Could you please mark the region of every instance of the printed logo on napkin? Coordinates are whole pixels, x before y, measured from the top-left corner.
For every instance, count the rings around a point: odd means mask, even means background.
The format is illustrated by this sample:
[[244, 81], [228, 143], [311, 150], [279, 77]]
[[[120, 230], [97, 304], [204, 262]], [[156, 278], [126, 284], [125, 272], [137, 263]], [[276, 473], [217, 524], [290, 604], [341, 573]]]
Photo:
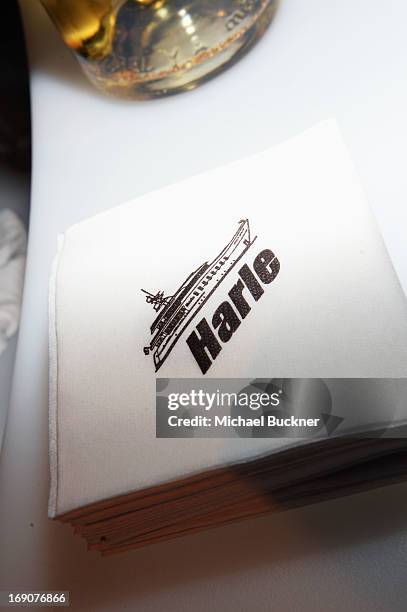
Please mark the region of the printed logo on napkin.
[[[152, 354], [155, 370], [159, 370], [188, 326], [194, 321], [195, 329], [186, 338], [186, 342], [202, 373], [206, 374], [226, 343], [230, 341], [257, 301], [264, 295], [266, 287], [275, 280], [280, 270], [280, 261], [271, 249], [263, 249], [256, 254], [253, 249], [257, 236], [252, 237], [248, 219], [242, 219], [232, 238], [213, 260], [204, 262], [187, 277], [173, 295], [166, 297], [161, 289], [155, 293], [142, 289], [147, 301], [157, 314], [150, 328], [152, 337], [149, 345], [144, 347], [144, 355]], [[227, 277], [231, 282], [227, 301], [223, 300], [216, 309], [210, 321], [204, 317], [199, 320], [198, 315], [204, 305]], [[252, 265], [240, 261], [250, 249], [254, 256]]]

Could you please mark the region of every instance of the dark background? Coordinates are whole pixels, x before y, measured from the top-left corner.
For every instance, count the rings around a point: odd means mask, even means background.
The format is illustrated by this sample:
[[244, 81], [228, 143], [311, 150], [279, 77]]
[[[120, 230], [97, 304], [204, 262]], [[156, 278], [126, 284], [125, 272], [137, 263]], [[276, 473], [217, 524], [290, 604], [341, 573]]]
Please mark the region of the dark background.
[[31, 164], [30, 125], [30, 108], [27, 64], [24, 37], [17, 2], [13, 0], [7, 0], [2, 7], [2, 31], [0, 39], [0, 163], [21, 172], [29, 172]]

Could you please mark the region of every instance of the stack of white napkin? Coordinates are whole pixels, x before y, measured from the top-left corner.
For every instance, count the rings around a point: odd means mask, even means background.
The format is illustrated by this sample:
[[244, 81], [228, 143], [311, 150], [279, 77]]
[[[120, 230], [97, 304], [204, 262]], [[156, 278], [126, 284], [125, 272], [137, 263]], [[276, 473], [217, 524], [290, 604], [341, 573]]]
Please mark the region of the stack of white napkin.
[[[50, 306], [50, 444], [51, 478], [50, 515], [54, 517], [96, 502], [172, 482], [210, 470], [276, 453], [289, 444], [290, 439], [156, 439], [156, 378], [199, 378], [204, 377], [187, 340], [205, 318], [211, 334], [219, 334], [212, 319], [220, 305], [230, 301], [230, 290], [238, 282], [240, 270], [253, 271], [255, 258], [269, 248], [278, 258], [282, 267], [274, 283], [264, 285], [263, 294], [257, 301], [244, 289], [250, 312], [239, 320], [231, 339], [217, 337], [218, 355], [208, 354], [212, 362], [205, 378], [399, 378], [407, 376], [407, 304], [335, 123], [325, 122], [306, 133], [271, 150], [193, 178], [112, 209], [69, 228], [61, 239], [51, 281]], [[214, 260], [246, 218], [250, 223], [251, 245], [183, 331], [157, 373], [155, 365], [154, 320], [161, 314], [154, 308], [174, 294], [198, 267]], [[377, 415], [371, 408], [361, 411], [355, 399], [345, 424], [349, 431], [380, 424], [389, 412]]]

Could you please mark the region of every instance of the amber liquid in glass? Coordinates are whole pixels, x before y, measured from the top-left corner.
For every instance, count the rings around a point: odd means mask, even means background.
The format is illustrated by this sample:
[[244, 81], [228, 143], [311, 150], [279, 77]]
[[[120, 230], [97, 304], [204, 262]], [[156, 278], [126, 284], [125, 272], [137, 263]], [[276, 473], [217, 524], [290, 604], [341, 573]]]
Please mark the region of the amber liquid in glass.
[[276, 0], [41, 0], [59, 29], [65, 42], [76, 54], [86, 73], [94, 84], [107, 92], [127, 98], [141, 99], [164, 96], [193, 88], [226, 68], [246, 52], [262, 35], [273, 17], [277, 4]]

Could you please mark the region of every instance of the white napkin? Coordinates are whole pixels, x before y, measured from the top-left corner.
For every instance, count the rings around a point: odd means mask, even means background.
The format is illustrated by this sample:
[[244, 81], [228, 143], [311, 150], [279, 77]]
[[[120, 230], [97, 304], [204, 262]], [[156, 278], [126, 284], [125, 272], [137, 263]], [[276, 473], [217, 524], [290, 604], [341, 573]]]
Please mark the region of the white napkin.
[[18, 328], [20, 316], [20, 311], [26, 256], [26, 247], [27, 241], [25, 228], [20, 220], [14, 212], [8, 209], [2, 209], [0, 213], [0, 354], [5, 350], [8, 340], [14, 335]]
[[[51, 476], [50, 515], [55, 516], [88, 503], [138, 490], [205, 470], [277, 451], [290, 442], [283, 439], [157, 439], [155, 427], [155, 377], [199, 378], [203, 375], [187, 341], [204, 317], [212, 326], [214, 313], [226, 301], [230, 303], [230, 293], [242, 273], [248, 283], [259, 254], [274, 252], [281, 268], [273, 283], [262, 277], [262, 264], [257, 269], [257, 284], [243, 294], [251, 308], [237, 320], [232, 339], [215, 329], [220, 347], [205, 377], [217, 378], [251, 378], [290, 377], [306, 378], [399, 377], [407, 376], [407, 306], [374, 219], [334, 122], [326, 122], [272, 149], [134, 200], [69, 228], [61, 240], [51, 282], [50, 303], [50, 442]], [[186, 300], [186, 308], [205, 291], [209, 294], [199, 313], [184, 329], [171, 329], [171, 341], [176, 340], [156, 375], [154, 359], [157, 355], [156, 333], [169, 328], [160, 318], [160, 310], [181, 287], [194, 286]], [[212, 291], [212, 279], [224, 273], [224, 280]], [[202, 269], [206, 270], [195, 290], [195, 277]], [[237, 252], [241, 256], [236, 266], [231, 267]], [[246, 219], [250, 221], [250, 239], [247, 233]], [[239, 238], [242, 228], [246, 230], [243, 241]], [[163, 334], [162, 348], [169, 334]]]

